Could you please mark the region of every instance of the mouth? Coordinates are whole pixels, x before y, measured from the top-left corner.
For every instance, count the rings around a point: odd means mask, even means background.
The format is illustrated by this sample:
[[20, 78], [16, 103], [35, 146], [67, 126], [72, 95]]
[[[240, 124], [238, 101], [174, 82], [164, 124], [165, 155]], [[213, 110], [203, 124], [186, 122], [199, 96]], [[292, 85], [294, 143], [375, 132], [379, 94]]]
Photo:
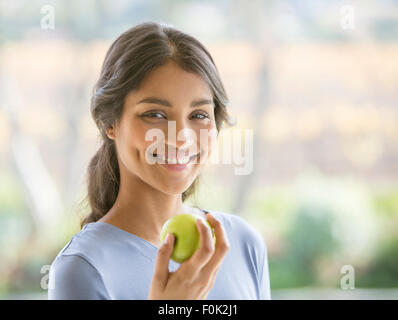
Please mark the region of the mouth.
[[194, 155], [189, 156], [185, 156], [177, 158], [166, 158], [166, 156], [155, 153], [152, 153], [153, 157], [160, 161], [161, 163], [170, 164], [175, 164], [182, 165], [190, 163], [191, 161], [199, 156], [199, 153]]
[[193, 160], [197, 159], [200, 153], [190, 156], [186, 156], [178, 158], [167, 158], [163, 155], [162, 155], [154, 153], [151, 155], [155, 158], [156, 158], [157, 162], [167, 169], [174, 171], [181, 171], [193, 165]]

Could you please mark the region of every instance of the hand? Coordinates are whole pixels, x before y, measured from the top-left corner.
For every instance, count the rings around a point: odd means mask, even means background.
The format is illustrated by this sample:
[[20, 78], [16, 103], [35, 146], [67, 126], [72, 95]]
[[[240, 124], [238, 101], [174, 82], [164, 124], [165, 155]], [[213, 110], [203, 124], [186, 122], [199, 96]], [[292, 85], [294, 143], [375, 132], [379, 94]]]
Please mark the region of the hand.
[[224, 228], [219, 221], [214, 218], [211, 214], [207, 214], [207, 220], [214, 229], [216, 240], [216, 245], [213, 244], [211, 231], [209, 227], [206, 227], [202, 219], [198, 218], [196, 222], [200, 236], [200, 248], [187, 260], [183, 262], [175, 272], [168, 272], [169, 260], [173, 252], [174, 238], [174, 234], [168, 234], [165, 241], [159, 249], [155, 264], [155, 269], [150, 288], [148, 300], [205, 300], [215, 281], [216, 276], [224, 258], [230, 247]]

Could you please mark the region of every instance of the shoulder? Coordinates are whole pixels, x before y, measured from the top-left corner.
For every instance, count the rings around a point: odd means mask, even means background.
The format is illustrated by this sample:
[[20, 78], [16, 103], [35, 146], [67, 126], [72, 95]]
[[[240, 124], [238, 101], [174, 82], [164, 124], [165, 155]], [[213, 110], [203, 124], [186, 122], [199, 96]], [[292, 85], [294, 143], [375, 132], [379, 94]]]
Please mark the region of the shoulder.
[[49, 276], [49, 286], [48, 299], [105, 299], [107, 295], [102, 277], [98, 267], [101, 263], [99, 258], [103, 255], [102, 244], [104, 241], [101, 237], [98, 229], [89, 224], [84, 227], [81, 231], [74, 235], [70, 241], [65, 245], [57, 255], [51, 265]]
[[97, 269], [81, 255], [58, 255], [55, 259], [51, 266], [49, 276], [48, 300], [61, 299], [107, 299], [108, 295], [101, 276]]
[[220, 221], [224, 228], [227, 233], [228, 238], [231, 244], [234, 244], [235, 248], [240, 248], [241, 251], [250, 252], [250, 255], [256, 257], [256, 264], [263, 259], [264, 254], [266, 254], [267, 248], [262, 234], [244, 218], [238, 215], [221, 211], [213, 210], [206, 210], [204, 211], [210, 212], [214, 217]]
[[81, 257], [96, 268], [98, 268], [101, 261], [105, 258], [104, 255], [106, 251], [104, 249], [113, 245], [118, 242], [114, 235], [104, 225], [96, 223], [90, 223], [85, 225], [81, 231], [74, 235], [71, 239], [58, 254], [57, 256], [70, 256], [72, 255]]
[[244, 218], [238, 215], [214, 210], [205, 210], [208, 212], [212, 213], [216, 219], [218, 219], [223, 224], [224, 228], [227, 228], [231, 235], [238, 238], [246, 243], [250, 243], [252, 245], [260, 248], [265, 245], [263, 237], [257, 229], [253, 226]]

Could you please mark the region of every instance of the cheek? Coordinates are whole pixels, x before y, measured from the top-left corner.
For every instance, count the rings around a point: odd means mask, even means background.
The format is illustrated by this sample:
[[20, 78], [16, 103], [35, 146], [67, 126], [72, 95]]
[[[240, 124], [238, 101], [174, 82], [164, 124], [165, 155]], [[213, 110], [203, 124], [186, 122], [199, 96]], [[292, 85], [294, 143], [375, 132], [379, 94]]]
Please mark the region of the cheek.
[[132, 125], [125, 128], [122, 133], [122, 138], [120, 141], [121, 146], [124, 152], [128, 154], [129, 158], [136, 159], [145, 151], [145, 132], [140, 126], [136, 125]]
[[204, 143], [202, 149], [210, 153], [211, 151], [214, 147], [216, 142], [217, 134], [216, 126], [215, 122], [211, 122], [206, 128], [206, 134], [202, 139]]
[[197, 164], [200, 166], [206, 164], [215, 146], [214, 144], [216, 140], [215, 141], [214, 135], [216, 138], [216, 127], [215, 122], [209, 123], [210, 124], [200, 126], [200, 128], [195, 128], [194, 132], [196, 136], [197, 141], [196, 142], [196, 149], [191, 153], [196, 153], [200, 152], [201, 154], [200, 159]]

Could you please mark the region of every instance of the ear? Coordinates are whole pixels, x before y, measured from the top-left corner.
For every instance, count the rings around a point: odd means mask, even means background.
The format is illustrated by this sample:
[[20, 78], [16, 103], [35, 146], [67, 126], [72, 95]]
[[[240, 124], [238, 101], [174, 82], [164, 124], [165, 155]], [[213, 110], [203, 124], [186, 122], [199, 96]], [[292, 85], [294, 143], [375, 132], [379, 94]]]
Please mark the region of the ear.
[[115, 132], [113, 124], [112, 126], [108, 127], [105, 131], [107, 136], [112, 140], [116, 139], [115, 138]]

